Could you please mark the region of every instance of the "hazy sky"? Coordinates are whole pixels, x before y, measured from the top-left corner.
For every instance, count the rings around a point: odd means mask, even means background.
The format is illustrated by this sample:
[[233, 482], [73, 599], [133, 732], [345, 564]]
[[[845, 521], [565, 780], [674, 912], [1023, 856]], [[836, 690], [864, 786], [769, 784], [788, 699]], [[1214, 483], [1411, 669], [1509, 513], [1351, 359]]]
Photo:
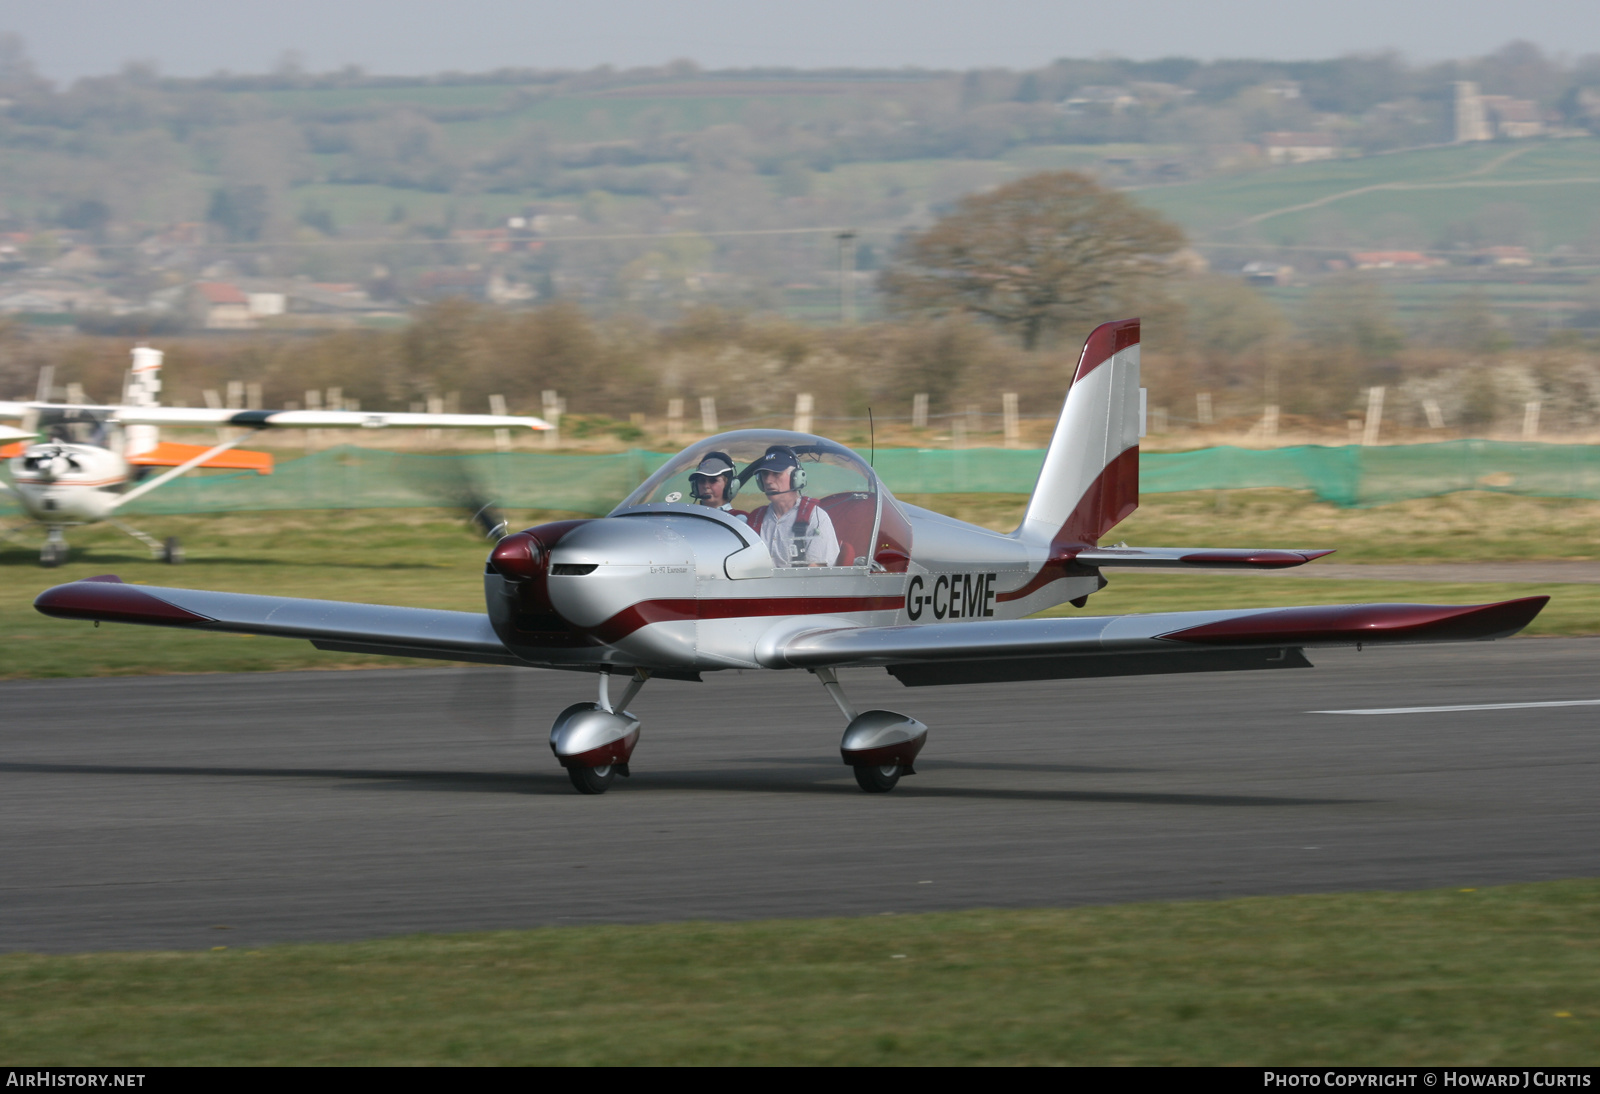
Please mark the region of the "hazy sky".
[[513, 67], [585, 68], [604, 63], [625, 67], [688, 57], [707, 67], [792, 66], [1034, 67], [1059, 57], [1113, 53], [1137, 59], [1169, 55], [1286, 59], [1323, 58], [1355, 51], [1398, 49], [1417, 61], [1476, 56], [1521, 37], [1557, 54], [1600, 53], [1600, 6], [1593, 0], [1125, 0], [836, 0], [430, 0], [260, 0], [251, 4], [212, 0], [0, 0], [0, 30], [22, 33], [43, 74], [58, 81], [111, 72], [131, 60], [154, 61], [169, 75], [266, 71], [291, 49], [315, 72], [356, 63], [375, 73], [414, 74]]

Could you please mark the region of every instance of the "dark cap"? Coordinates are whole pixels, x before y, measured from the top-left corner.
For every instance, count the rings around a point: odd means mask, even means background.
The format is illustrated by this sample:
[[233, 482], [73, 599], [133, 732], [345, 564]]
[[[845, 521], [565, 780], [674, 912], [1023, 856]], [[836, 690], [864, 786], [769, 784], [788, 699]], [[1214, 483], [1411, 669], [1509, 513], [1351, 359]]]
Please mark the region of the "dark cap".
[[774, 445], [767, 449], [761, 458], [747, 467], [745, 474], [748, 477], [764, 471], [779, 472], [799, 467], [798, 456], [790, 446]]

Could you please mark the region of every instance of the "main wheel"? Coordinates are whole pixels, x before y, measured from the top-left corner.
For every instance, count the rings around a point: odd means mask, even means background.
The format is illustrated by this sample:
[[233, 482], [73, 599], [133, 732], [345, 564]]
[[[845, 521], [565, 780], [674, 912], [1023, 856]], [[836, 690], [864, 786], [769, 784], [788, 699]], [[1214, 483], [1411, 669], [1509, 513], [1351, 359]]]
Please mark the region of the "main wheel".
[[596, 767], [586, 767], [572, 766], [567, 768], [570, 780], [577, 791], [584, 794], [594, 795], [603, 794], [613, 782], [617, 773], [616, 765], [609, 764]]
[[184, 551], [178, 537], [168, 537], [165, 542], [161, 556], [161, 561], [170, 564], [180, 564], [184, 562]]
[[870, 793], [885, 793], [891, 791], [897, 784], [902, 774], [902, 766], [897, 764], [888, 765], [862, 765], [852, 767], [856, 780], [863, 791]]
[[55, 568], [66, 562], [68, 550], [65, 543], [60, 543], [52, 541], [47, 541], [41, 550], [40, 565], [46, 568]]

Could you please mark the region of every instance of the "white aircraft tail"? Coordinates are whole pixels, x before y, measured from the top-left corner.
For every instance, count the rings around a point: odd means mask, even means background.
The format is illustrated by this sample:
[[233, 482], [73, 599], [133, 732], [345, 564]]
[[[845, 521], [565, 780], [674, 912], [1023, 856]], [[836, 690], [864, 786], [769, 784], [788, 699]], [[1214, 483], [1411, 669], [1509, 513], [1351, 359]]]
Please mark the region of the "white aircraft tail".
[[1099, 538], [1134, 511], [1138, 504], [1138, 445], [1144, 430], [1144, 393], [1140, 387], [1140, 323], [1138, 318], [1104, 323], [1089, 334], [1067, 394], [1065, 403], [1017, 537], [1061, 547], [1098, 544]]
[[[163, 351], [144, 346], [137, 346], [132, 351], [132, 363], [124, 391], [123, 404], [127, 406], [152, 407], [160, 405], [159, 393], [161, 388], [160, 372], [164, 356]], [[136, 456], [154, 450], [159, 445], [159, 427], [152, 425], [130, 425], [125, 428], [124, 455]]]

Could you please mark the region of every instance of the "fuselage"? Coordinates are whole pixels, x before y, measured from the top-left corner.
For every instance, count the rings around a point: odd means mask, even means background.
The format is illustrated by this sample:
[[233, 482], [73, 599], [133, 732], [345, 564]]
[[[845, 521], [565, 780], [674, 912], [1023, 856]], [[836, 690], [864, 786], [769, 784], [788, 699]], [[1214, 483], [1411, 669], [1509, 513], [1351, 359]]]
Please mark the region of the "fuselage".
[[8, 462], [10, 475], [21, 503], [30, 516], [43, 523], [58, 525], [93, 523], [108, 518], [130, 479], [130, 468], [123, 456], [106, 448], [88, 444], [47, 442], [30, 446]]
[[730, 668], [773, 667], [782, 644], [797, 632], [837, 627], [915, 625], [1017, 618], [1093, 592], [1102, 585], [1098, 572], [1049, 559], [1050, 549], [898, 502], [881, 489], [882, 507], [872, 540], [878, 549], [860, 565], [795, 568], [774, 566], [766, 544], [737, 516], [689, 505], [650, 505], [601, 519], [542, 526], [501, 542], [485, 574], [487, 608], [498, 635], [518, 655], [534, 663], [565, 666], [606, 665], [681, 673]]

